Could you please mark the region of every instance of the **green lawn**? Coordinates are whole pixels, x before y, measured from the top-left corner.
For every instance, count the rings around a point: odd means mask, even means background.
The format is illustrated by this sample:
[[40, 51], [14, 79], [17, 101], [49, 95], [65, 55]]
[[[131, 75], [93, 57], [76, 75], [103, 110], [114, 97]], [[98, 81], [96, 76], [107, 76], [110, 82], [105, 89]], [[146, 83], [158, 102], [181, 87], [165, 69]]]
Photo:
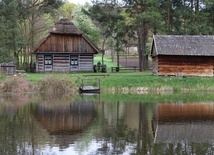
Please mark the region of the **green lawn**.
[[[169, 90], [178, 91], [186, 89], [188, 90], [209, 91], [214, 91], [214, 80], [213, 78], [203, 77], [186, 77], [182, 78], [178, 77], [160, 76], [156, 76], [152, 74], [151, 70], [146, 72], [140, 72], [118, 73], [108, 73], [110, 72], [104, 73], [28, 73], [27, 75], [27, 79], [32, 82], [36, 82], [40, 79], [46, 75], [52, 74], [56, 76], [61, 76], [63, 75], [68, 76], [73, 79], [76, 83], [79, 82], [79, 79], [84, 79], [84, 81], [86, 81], [84, 76], [86, 75], [99, 75], [97, 76], [87, 76], [87, 80], [98, 78], [100, 79], [100, 83], [101, 89], [105, 90], [114, 88], [119, 90], [125, 87], [129, 89], [132, 88], [142, 87], [147, 88], [150, 90]], [[109, 76], [98, 76], [101, 75], [105, 75], [107, 74]]]

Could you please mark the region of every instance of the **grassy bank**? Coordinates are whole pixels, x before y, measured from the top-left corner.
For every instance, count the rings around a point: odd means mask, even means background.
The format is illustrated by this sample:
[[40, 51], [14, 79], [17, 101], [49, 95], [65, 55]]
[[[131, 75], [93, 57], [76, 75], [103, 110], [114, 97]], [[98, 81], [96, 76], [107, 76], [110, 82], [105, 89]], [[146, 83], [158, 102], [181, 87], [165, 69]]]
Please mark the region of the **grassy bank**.
[[[89, 79], [93, 79], [98, 78], [100, 79], [100, 84], [102, 92], [103, 91], [111, 92], [134, 93], [142, 92], [142, 93], [150, 91], [161, 92], [173, 91], [174, 92], [197, 91], [214, 91], [214, 80], [213, 78], [203, 77], [185, 77], [183, 78], [179, 77], [157, 76], [151, 74], [153, 73], [149, 72], [133, 72], [129, 73], [74, 73], [76, 74], [72, 73], [65, 74], [69, 77], [76, 83], [76, 86], [80, 86], [79, 79], [84, 79], [85, 82]], [[35, 82], [33, 83], [38, 82], [41, 78], [49, 74], [35, 73], [37, 74], [28, 74], [27, 77], [28, 81]], [[62, 76], [62, 74], [56, 73], [52, 73], [53, 75], [58, 76]], [[106, 75], [104, 74], [108, 74], [108, 76], [99, 76], [102, 75]], [[89, 76], [91, 75], [99, 75], [97, 76]], [[85, 77], [86, 75], [90, 75], [86, 78]]]
[[[201, 91], [210, 91], [208, 92], [214, 91], [214, 79], [206, 77], [183, 77], [185, 78], [179, 77], [157, 76], [154, 75], [150, 72], [131, 72], [129, 73], [28, 73], [23, 76], [29, 83], [36, 84], [41, 83], [41, 81], [44, 77], [49, 76], [61, 77], [66, 77], [70, 79], [75, 83], [71, 85], [73, 85], [77, 90], [80, 85], [80, 79], [84, 79], [84, 81], [91, 79], [99, 78], [100, 82], [101, 90], [107, 92], [132, 93], [134, 94], [139, 93], [156, 92], [165, 93], [170, 92]], [[52, 85], [57, 85], [57, 81], [51, 80], [48, 85], [54, 84]], [[99, 76], [101, 75], [105, 75], [108, 74], [108, 76]], [[86, 75], [90, 75], [86, 78], [85, 77]], [[0, 77], [2, 82], [3, 77]]]
[[144, 91], [148, 90], [153, 91], [164, 91], [164, 90], [177, 92], [178, 91], [189, 91], [187, 90], [196, 91], [214, 91], [214, 79], [212, 78], [200, 77], [186, 77], [182, 78], [180, 77], [156, 76], [151, 74], [153, 73], [149, 72], [137, 72], [135, 73], [112, 73], [108, 78], [104, 79], [101, 80], [101, 85], [103, 89], [114, 88], [126, 91], [124, 90], [130, 90], [133, 88], [137, 89], [136, 88], [140, 91]]

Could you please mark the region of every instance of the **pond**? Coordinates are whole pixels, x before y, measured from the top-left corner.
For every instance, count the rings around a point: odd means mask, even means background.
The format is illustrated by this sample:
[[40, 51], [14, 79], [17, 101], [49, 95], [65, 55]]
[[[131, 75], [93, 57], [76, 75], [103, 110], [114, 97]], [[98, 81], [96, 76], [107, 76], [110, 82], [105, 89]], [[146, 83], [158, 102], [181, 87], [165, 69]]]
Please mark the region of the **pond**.
[[46, 98], [36, 96], [32, 95], [10, 96], [0, 96], [0, 154], [5, 155], [69, 155], [73, 154], [82, 155], [100, 155], [121, 154], [125, 155], [134, 154], [201, 154], [214, 154], [214, 104], [212, 94], [208, 96], [195, 95], [191, 94], [187, 96], [185, 94], [173, 95], [159, 95], [155, 94], [141, 95], [94, 95], [90, 96], [84, 95], [57, 98], [56, 96]]

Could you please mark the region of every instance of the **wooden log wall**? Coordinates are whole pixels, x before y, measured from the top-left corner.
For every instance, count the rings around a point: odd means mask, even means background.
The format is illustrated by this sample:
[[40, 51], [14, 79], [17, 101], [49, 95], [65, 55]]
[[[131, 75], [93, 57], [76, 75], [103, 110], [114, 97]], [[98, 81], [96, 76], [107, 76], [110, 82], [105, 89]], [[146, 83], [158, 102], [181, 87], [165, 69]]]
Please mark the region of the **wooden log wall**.
[[79, 60], [79, 70], [82, 71], [93, 71], [93, 55], [80, 55]]
[[214, 68], [213, 57], [208, 57], [202, 56], [204, 57], [198, 56], [165, 56], [159, 55], [158, 58], [154, 59], [154, 60], [158, 65], [158, 75], [167, 75], [178, 76], [181, 74], [182, 74], [186, 76], [204, 76], [213, 77]]
[[36, 71], [43, 72], [44, 70], [44, 55], [43, 54], [39, 54], [38, 53], [37, 58]]
[[53, 54], [53, 71], [68, 72], [70, 71], [70, 55], [68, 54], [62, 54], [64, 55], [60, 54]]
[[[50, 54], [52, 53], [48, 54], [52, 57], [52, 64], [45, 64], [45, 54], [38, 54], [37, 56], [37, 60], [36, 71], [40, 72], [53, 71], [60, 72], [85, 71], [93, 71], [93, 55], [88, 55], [78, 54], [74, 55], [69, 53], [65, 54], [66, 53], [60, 54]], [[78, 62], [78, 65], [71, 65], [71, 59], [72, 57], [76, 57]]]

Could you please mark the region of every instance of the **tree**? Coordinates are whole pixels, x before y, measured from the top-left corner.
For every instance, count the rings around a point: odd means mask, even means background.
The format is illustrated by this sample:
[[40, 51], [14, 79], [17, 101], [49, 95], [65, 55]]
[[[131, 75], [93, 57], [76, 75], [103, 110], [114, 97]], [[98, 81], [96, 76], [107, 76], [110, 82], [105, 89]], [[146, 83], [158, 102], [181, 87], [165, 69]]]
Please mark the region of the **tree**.
[[48, 33], [47, 32], [53, 24], [50, 20], [48, 20], [51, 16], [55, 16], [56, 14], [56, 10], [63, 4], [61, 0], [42, 0], [44, 1], [36, 0], [27, 0], [23, 5], [22, 3], [23, 8], [25, 11], [23, 14], [23, 16], [25, 28], [24, 28], [26, 36], [25, 35], [27, 42], [26, 47], [24, 47], [25, 53], [29, 53], [25, 56], [24, 61], [24, 66], [23, 66], [26, 70], [30, 70], [33, 71], [33, 50], [34, 48], [38, 43], [44, 35], [44, 33]]
[[161, 17], [159, 13], [157, 1], [153, 0], [122, 0], [125, 2], [125, 6], [124, 7], [129, 15], [130, 16], [128, 17], [133, 19], [133, 24], [132, 28], [135, 28], [131, 31], [137, 31], [138, 46], [139, 60], [139, 70], [141, 71], [145, 71], [146, 69], [146, 62], [147, 58], [146, 51], [146, 43], [148, 38], [148, 34], [149, 30], [153, 30], [156, 34], [158, 30], [157, 24], [158, 25], [162, 25], [160, 24], [159, 24], [161, 20]]
[[212, 8], [213, 4], [213, 0], [209, 0], [204, 2], [197, 0], [184, 0], [186, 1], [180, 0], [172, 0], [168, 1], [163, 0], [159, 1], [160, 5], [160, 11], [162, 15], [165, 22], [166, 28], [167, 26], [166, 33], [171, 34], [181, 34], [179, 35], [186, 34], [196, 35], [207, 34], [212, 34], [213, 32], [213, 10]]
[[2, 23], [0, 27], [1, 35], [0, 40], [1, 38], [1, 43], [0, 54], [3, 56], [2, 59], [8, 61], [15, 60], [17, 68], [19, 68], [20, 61], [23, 62], [23, 55], [24, 57], [24, 63], [31, 64], [31, 68], [33, 64], [32, 56], [32, 52], [34, 47], [40, 38], [39, 36], [44, 32], [44, 22], [49, 20], [45, 20], [45, 15], [53, 13], [53, 10], [57, 8], [62, 4], [62, 0], [24, 0], [26, 1], [20, 0], [2, 0], [0, 3], [0, 22]]
[[84, 10], [84, 13], [88, 15], [94, 22], [95, 24], [100, 30], [102, 38], [102, 43], [101, 47], [102, 51], [102, 64], [104, 63], [103, 60], [103, 58], [105, 50], [105, 44], [107, 40], [107, 39], [111, 37], [115, 39], [116, 45], [115, 50], [116, 48], [117, 54], [117, 65], [119, 68], [119, 51], [121, 51], [121, 48], [124, 41], [124, 38], [127, 32], [125, 28], [125, 23], [124, 21], [125, 19], [123, 15], [121, 15], [122, 9], [118, 4], [116, 1], [112, 0], [108, 1], [104, 1], [100, 0], [101, 1], [93, 1], [93, 6], [87, 10]]
[[13, 58], [16, 58], [17, 60], [19, 48], [23, 43], [23, 38], [22, 40], [21, 35], [19, 32], [19, 12], [18, 5], [17, 1], [13, 0], [3, 0], [1, 1], [0, 2], [0, 20], [1, 24], [0, 29], [0, 49], [1, 61], [8, 62], [8, 61], [12, 61], [16, 60]]
[[[100, 32], [99, 30], [94, 24], [88, 16], [84, 14], [82, 10], [82, 6], [76, 6], [74, 9], [73, 14], [72, 12], [73, 21], [78, 28], [83, 32], [85, 33], [83, 34], [87, 34], [86, 35], [94, 44], [98, 45], [100, 42]], [[84, 9], [87, 9], [87, 6], [84, 6]]]
[[65, 18], [72, 20], [73, 18], [74, 13], [73, 15], [73, 13], [76, 6], [75, 4], [71, 3], [66, 3], [62, 5], [58, 10], [60, 16], [64, 16], [62, 17]]

